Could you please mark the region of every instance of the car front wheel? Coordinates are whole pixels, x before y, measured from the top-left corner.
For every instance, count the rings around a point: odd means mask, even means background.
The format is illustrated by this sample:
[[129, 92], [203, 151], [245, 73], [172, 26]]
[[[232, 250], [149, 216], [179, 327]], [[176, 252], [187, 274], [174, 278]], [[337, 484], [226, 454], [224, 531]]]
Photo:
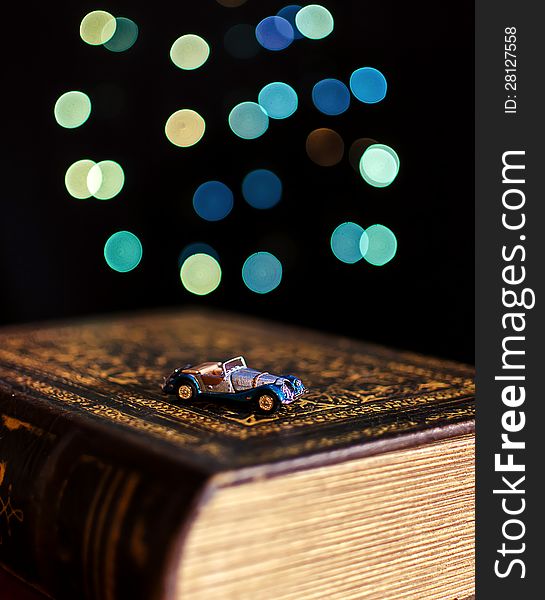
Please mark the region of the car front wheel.
[[176, 394], [179, 400], [184, 403], [189, 401], [195, 398], [196, 394], [196, 390], [194, 385], [191, 381], [183, 380], [177, 386], [176, 390]]
[[255, 400], [257, 413], [266, 414], [272, 414], [276, 412], [279, 408], [280, 402], [277, 396], [273, 392], [267, 391], [261, 393], [257, 395]]

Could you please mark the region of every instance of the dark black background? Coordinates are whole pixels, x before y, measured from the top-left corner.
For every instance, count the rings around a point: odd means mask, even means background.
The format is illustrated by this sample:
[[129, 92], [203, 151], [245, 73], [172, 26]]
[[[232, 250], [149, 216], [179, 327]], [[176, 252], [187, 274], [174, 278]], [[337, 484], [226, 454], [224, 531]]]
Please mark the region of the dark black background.
[[[223, 36], [231, 26], [241, 22], [255, 24], [288, 2], [251, 0], [238, 9], [226, 9], [212, 0], [177, 2], [63, 2], [12, 6], [5, 20], [3, 140], [4, 150], [0, 228], [0, 320], [6, 323], [157, 306], [199, 305], [226, 308], [471, 362], [473, 358], [473, 230], [473, 3], [323, 1], [335, 17], [335, 31], [323, 41], [299, 40], [282, 53], [263, 50], [253, 60], [235, 60], [223, 48]], [[299, 93], [299, 111], [288, 120], [272, 121], [268, 133], [255, 141], [240, 140], [229, 129], [226, 116], [237, 102], [256, 99], [261, 86], [275, 80], [288, 82]], [[372, 107], [354, 100], [346, 114], [331, 118], [316, 111], [309, 96], [313, 85], [325, 76], [348, 81], [351, 72], [360, 66], [373, 66], [384, 72], [390, 86], [385, 101]], [[380, 269], [363, 262], [346, 266], [332, 255], [328, 241], [335, 226], [349, 219], [365, 227], [380, 222], [396, 232], [399, 246], [395, 260]], [[109, 202], [73, 200], [63, 187], [66, 167], [82, 158], [117, 160], [124, 168], [127, 182], [121, 194]], [[99, 8], [133, 19], [140, 26], [140, 38], [130, 51], [118, 54], [82, 43], [78, 26], [86, 12]], [[399, 176], [389, 188], [373, 189], [348, 165], [348, 147], [358, 137], [371, 137], [396, 149], [402, 162]], [[222, 285], [211, 295], [200, 299], [185, 291], [179, 279], [178, 256], [184, 245], [196, 241], [208, 242], [218, 251], [223, 272]], [[279, 289], [263, 297], [250, 292], [241, 281], [241, 267], [246, 257], [259, 249], [273, 252], [284, 264], [284, 277]], [[254, 168], [271, 168], [285, 184], [282, 202], [270, 211], [259, 211], [245, 204], [239, 189], [243, 176]], [[196, 186], [209, 179], [222, 180], [235, 191], [235, 208], [225, 220], [215, 223], [204, 222], [193, 211], [191, 199]], [[143, 242], [144, 254], [141, 266], [126, 275], [111, 271], [102, 258], [105, 239], [121, 228], [135, 232]], [[205, 117], [207, 128], [203, 141], [189, 149], [176, 148], [166, 140], [163, 127], [169, 115], [180, 108], [193, 108]], [[311, 129], [330, 126], [344, 136], [346, 156], [336, 167], [322, 168], [308, 160], [304, 142]], [[211, 59], [200, 69], [190, 72], [175, 68], [168, 57], [171, 43], [183, 33], [198, 33], [211, 44]], [[61, 129], [52, 116], [56, 98], [72, 88], [90, 95], [94, 111], [86, 124], [74, 130]]]

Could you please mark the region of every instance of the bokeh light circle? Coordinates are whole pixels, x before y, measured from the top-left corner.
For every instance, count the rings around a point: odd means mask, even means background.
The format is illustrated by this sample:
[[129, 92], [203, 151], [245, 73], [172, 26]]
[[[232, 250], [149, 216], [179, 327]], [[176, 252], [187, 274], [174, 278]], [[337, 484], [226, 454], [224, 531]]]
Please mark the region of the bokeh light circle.
[[397, 251], [397, 240], [395, 234], [386, 226], [375, 224], [366, 229], [367, 238], [367, 248], [364, 247], [363, 238], [361, 249], [364, 259], [371, 264], [375, 266], [381, 266], [387, 263], [393, 259]]
[[334, 130], [327, 128], [320, 128], [311, 132], [307, 138], [306, 143], [306, 150], [307, 154], [312, 161], [321, 166], [333, 166], [337, 164], [341, 161], [344, 154], [344, 142], [340, 135]]
[[304, 7], [295, 14], [295, 22], [298, 29], [304, 36], [310, 39], [322, 39], [331, 34], [334, 28], [334, 19], [330, 12], [324, 6], [313, 4]]
[[221, 268], [217, 260], [211, 255], [204, 253], [197, 253], [191, 255], [184, 261], [180, 270], [180, 276], [183, 286], [190, 292], [197, 295], [206, 295], [214, 291], [219, 285], [221, 281]]
[[116, 27], [114, 35], [108, 41], [104, 43], [104, 47], [110, 51], [115, 52], [124, 52], [131, 48], [136, 42], [138, 37], [139, 31], [137, 24], [130, 19], [123, 17], [116, 17]]
[[88, 172], [86, 184], [87, 184], [87, 188], [90, 194], [93, 195], [99, 190], [102, 184], [103, 180], [103, 176], [102, 169], [95, 164]]
[[216, 0], [219, 4], [225, 7], [230, 8], [234, 8], [239, 7], [246, 3], [248, 1], [246, 0]]
[[314, 87], [312, 91], [312, 99], [314, 104], [319, 111], [327, 115], [335, 116], [343, 113], [349, 108], [350, 102], [350, 91], [344, 83], [336, 79], [329, 78], [319, 81]]
[[395, 179], [398, 173], [400, 164], [399, 158], [396, 152], [391, 148], [383, 144], [371, 144], [364, 152], [360, 160], [360, 171], [361, 175], [366, 182], [372, 186], [382, 188], [390, 185]]
[[230, 127], [237, 136], [246, 139], [254, 139], [259, 137], [265, 133], [269, 125], [269, 118], [266, 112], [258, 103], [252, 102], [243, 102], [234, 107], [230, 113], [228, 118]]
[[298, 98], [297, 94], [293, 88], [287, 84], [282, 82], [273, 82], [263, 87], [258, 96], [258, 103], [266, 112], [270, 118], [279, 119], [283, 119], [289, 117], [297, 110], [298, 104]]
[[106, 242], [104, 249], [104, 256], [107, 264], [114, 270], [120, 272], [128, 272], [134, 269], [140, 262], [143, 254], [142, 245], [138, 237], [129, 231], [119, 231], [110, 236]]
[[263, 294], [268, 293], [277, 288], [281, 281], [282, 277], [282, 266], [279, 260], [272, 254], [268, 252], [257, 252], [248, 257], [245, 262], [242, 269], [242, 277], [245, 284], [250, 290], [256, 293]]
[[170, 51], [170, 57], [173, 63], [178, 67], [184, 70], [193, 70], [202, 66], [207, 60], [210, 54], [210, 48], [207, 42], [200, 36], [193, 34], [187, 34], [178, 38], [173, 44]]
[[360, 173], [360, 161], [363, 154], [366, 149], [370, 146], [379, 142], [371, 138], [359, 138], [354, 141], [350, 147], [349, 152], [349, 161], [352, 167], [356, 172]]
[[232, 210], [234, 201], [233, 194], [229, 187], [223, 183], [218, 181], [209, 181], [200, 185], [195, 192], [193, 198], [193, 205], [196, 213], [202, 218], [209, 221], [217, 221], [226, 217]]
[[71, 196], [77, 199], [86, 199], [92, 196], [87, 184], [87, 178], [90, 171], [96, 164], [94, 161], [87, 159], [82, 159], [72, 164], [67, 170], [65, 176], [65, 185], [68, 192]]
[[377, 103], [383, 100], [387, 92], [387, 82], [383, 74], [377, 69], [370, 67], [365, 67], [357, 69], [353, 72], [350, 78], [350, 88], [355, 97], [363, 103], [372, 104]]
[[262, 20], [257, 26], [255, 32], [256, 37], [261, 46], [272, 51], [279, 51], [288, 47], [294, 41], [294, 30], [290, 23], [284, 18], [277, 16], [269, 16]]
[[109, 41], [115, 34], [117, 23], [115, 17], [106, 11], [98, 10], [87, 14], [80, 23], [80, 36], [85, 43], [92, 45], [101, 45]]
[[91, 195], [100, 200], [108, 200], [113, 198], [120, 193], [123, 187], [125, 179], [124, 172], [121, 166], [114, 161], [109, 160], [105, 160], [99, 162], [90, 169], [87, 178], [87, 185]]
[[305, 38], [296, 26], [295, 18], [296, 14], [301, 10], [302, 6], [300, 5], [289, 5], [278, 11], [277, 16], [281, 17], [285, 19], [289, 22], [293, 29], [294, 33], [294, 39], [297, 40]]
[[192, 146], [200, 141], [204, 134], [206, 125], [204, 119], [196, 111], [189, 109], [182, 109], [172, 114], [167, 121], [165, 127], [165, 133], [169, 141], [173, 144], [179, 147], [188, 147]]
[[187, 258], [195, 254], [207, 254], [213, 257], [219, 262], [219, 256], [215, 249], [207, 243], [201, 242], [194, 242], [185, 246], [181, 252], [178, 258], [178, 267], [180, 268]]
[[54, 115], [57, 122], [62, 127], [71, 129], [76, 128], [84, 124], [90, 116], [91, 110], [91, 102], [88, 96], [84, 93], [80, 91], [70, 91], [61, 95], [56, 102], [54, 108]]
[[242, 191], [244, 199], [252, 206], [259, 209], [268, 209], [273, 207], [280, 201], [282, 194], [282, 183], [279, 177], [271, 171], [266, 169], [257, 169], [247, 174], [244, 179], [242, 185]]
[[240, 59], [250, 59], [257, 55], [261, 48], [255, 36], [255, 27], [248, 24], [242, 23], [232, 26], [226, 33], [224, 37], [224, 46], [228, 53], [235, 58]]
[[353, 264], [362, 259], [363, 255], [362, 250], [367, 250], [368, 239], [365, 230], [358, 224], [351, 222], [345, 222], [336, 227], [331, 236], [330, 244], [332, 251], [336, 258], [345, 263], [349, 264]]

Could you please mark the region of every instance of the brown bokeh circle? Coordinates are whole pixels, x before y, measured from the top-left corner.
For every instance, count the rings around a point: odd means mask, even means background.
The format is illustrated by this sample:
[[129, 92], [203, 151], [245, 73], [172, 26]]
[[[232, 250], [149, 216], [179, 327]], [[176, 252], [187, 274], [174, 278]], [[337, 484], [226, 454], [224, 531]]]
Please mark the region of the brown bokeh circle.
[[225, 7], [231, 8], [235, 8], [240, 6], [244, 4], [247, 0], [217, 0], [217, 2], [221, 5]]
[[307, 138], [306, 143], [306, 150], [307, 154], [312, 161], [321, 166], [334, 166], [340, 162], [344, 154], [344, 142], [340, 135], [334, 130], [327, 128], [320, 128], [311, 132]]

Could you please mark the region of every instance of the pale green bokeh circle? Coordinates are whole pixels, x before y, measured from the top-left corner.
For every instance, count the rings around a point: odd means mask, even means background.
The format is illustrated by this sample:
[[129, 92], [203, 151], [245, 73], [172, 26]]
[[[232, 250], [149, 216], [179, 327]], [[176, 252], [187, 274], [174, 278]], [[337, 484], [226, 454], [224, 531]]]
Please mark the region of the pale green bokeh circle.
[[117, 25], [115, 17], [106, 11], [98, 10], [87, 14], [83, 19], [80, 25], [80, 35], [83, 41], [91, 45], [101, 45], [109, 41], [115, 33]]
[[236, 105], [231, 111], [228, 117], [229, 125], [232, 131], [240, 138], [249, 140], [258, 138], [266, 132], [269, 126], [269, 118], [267, 113], [264, 108], [257, 103], [247, 101]]
[[[364, 259], [371, 264], [375, 266], [382, 266], [393, 259], [397, 251], [397, 240], [395, 234], [386, 226], [375, 224], [366, 229], [367, 239], [366, 241], [362, 238], [360, 248], [362, 252]], [[367, 248], [364, 248], [364, 243], [366, 243]]]
[[57, 122], [62, 127], [71, 129], [76, 128], [84, 124], [90, 116], [91, 110], [91, 102], [89, 98], [85, 93], [73, 90], [65, 93], [60, 96], [56, 102], [54, 108], [54, 115]]
[[397, 153], [391, 148], [383, 144], [373, 144], [366, 149], [360, 160], [360, 172], [364, 180], [372, 186], [377, 187], [385, 187], [391, 184], [395, 179], [399, 171], [400, 163]]
[[87, 178], [90, 171], [96, 164], [94, 161], [87, 159], [83, 159], [72, 164], [67, 170], [65, 176], [65, 185], [68, 192], [72, 197], [79, 199], [86, 199], [92, 196], [87, 184]]
[[122, 190], [125, 179], [122, 167], [116, 162], [110, 160], [106, 160], [98, 163], [91, 168], [87, 176], [87, 185], [91, 195], [100, 200], [108, 200], [113, 198]]
[[190, 256], [184, 261], [180, 271], [180, 276], [183, 286], [190, 292], [197, 295], [206, 295], [212, 292], [219, 286], [221, 279], [221, 268], [217, 260], [213, 257], [204, 253], [198, 253]]
[[210, 52], [210, 48], [207, 42], [199, 36], [194, 34], [186, 34], [177, 39], [172, 46], [170, 52], [170, 56], [173, 63], [178, 67], [185, 70], [193, 70], [202, 66], [208, 59]]
[[334, 28], [334, 19], [330, 12], [323, 6], [313, 4], [304, 7], [295, 14], [295, 23], [299, 31], [306, 37], [310, 39], [322, 39], [331, 34]]

